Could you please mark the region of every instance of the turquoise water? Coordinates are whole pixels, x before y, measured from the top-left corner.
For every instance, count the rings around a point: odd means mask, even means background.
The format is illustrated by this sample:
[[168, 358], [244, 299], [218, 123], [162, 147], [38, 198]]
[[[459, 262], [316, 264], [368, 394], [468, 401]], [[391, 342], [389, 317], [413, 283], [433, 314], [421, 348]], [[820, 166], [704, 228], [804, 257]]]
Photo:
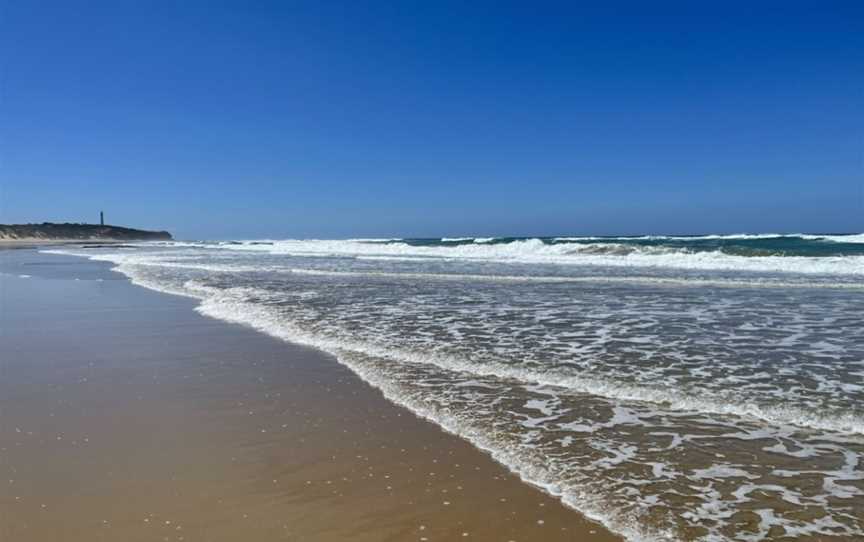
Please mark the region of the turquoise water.
[[[537, 239], [548, 245], [575, 245], [599, 247], [618, 245], [617, 250], [628, 247], [635, 251], [642, 247], [653, 247], [696, 252], [710, 252], [715, 251], [730, 255], [753, 256], [793, 256], [814, 257], [864, 255], [864, 234], [829, 234], [783, 235], [757, 234], [693, 236], [639, 236], [615, 237], [515, 237], [479, 238], [482, 242], [492, 245], [504, 245], [517, 241]], [[413, 246], [456, 246], [476, 243], [477, 238], [443, 239], [439, 238], [391, 240], [390, 243], [403, 243]]]

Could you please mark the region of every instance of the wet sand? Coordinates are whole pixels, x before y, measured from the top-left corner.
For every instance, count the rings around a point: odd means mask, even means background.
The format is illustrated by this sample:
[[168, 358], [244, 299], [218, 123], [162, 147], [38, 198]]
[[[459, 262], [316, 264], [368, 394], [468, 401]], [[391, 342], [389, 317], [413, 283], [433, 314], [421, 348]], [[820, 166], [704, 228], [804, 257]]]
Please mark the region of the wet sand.
[[3, 542], [184, 540], [189, 541], [283, 540], [312, 541], [480, 540], [497, 541], [605, 541], [618, 539], [549, 496], [525, 484], [477, 449], [393, 404], [328, 355], [197, 314], [194, 301], [139, 288], [101, 263], [16, 249], [0, 253], [0, 337], [0, 538]]

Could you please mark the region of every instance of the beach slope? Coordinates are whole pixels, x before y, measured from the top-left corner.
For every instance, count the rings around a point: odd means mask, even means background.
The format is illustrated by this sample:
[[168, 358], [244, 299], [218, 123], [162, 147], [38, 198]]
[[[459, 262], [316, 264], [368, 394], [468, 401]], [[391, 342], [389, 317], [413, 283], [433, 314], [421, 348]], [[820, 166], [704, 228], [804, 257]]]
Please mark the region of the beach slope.
[[0, 539], [12, 541], [158, 540], [275, 541], [493, 540], [497, 541], [618, 540], [603, 529], [517, 478], [477, 449], [393, 404], [330, 356], [199, 315], [192, 300], [138, 288], [103, 263], [18, 249], [0, 254], [0, 451], [0, 511]]

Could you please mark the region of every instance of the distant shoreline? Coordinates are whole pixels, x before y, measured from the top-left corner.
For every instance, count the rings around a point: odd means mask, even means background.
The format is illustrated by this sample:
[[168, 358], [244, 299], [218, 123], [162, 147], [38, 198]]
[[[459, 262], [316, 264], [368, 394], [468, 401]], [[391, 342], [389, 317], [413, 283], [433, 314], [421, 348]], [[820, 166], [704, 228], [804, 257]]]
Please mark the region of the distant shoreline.
[[108, 242], [164, 240], [173, 240], [172, 235], [166, 231], [153, 231], [103, 224], [63, 223], [56, 223], [44, 222], [40, 224], [0, 224], [0, 242], [11, 242], [31, 244], [81, 242]]
[[103, 238], [85, 239], [55, 239], [33, 238], [21, 238], [19, 239], [0, 239], [0, 249], [15, 249], [38, 248], [55, 245], [86, 244], [92, 243], [105, 244], [122, 244], [135, 240], [123, 239], [107, 239]]

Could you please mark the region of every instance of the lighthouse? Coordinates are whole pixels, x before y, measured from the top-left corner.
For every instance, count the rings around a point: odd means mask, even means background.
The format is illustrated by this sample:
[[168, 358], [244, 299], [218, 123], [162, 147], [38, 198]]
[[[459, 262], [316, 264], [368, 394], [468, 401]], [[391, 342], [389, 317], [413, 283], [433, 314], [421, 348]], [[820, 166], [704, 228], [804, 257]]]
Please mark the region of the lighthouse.
[[104, 214], [101, 210], [100, 212], [100, 225], [103, 226], [104, 226]]

